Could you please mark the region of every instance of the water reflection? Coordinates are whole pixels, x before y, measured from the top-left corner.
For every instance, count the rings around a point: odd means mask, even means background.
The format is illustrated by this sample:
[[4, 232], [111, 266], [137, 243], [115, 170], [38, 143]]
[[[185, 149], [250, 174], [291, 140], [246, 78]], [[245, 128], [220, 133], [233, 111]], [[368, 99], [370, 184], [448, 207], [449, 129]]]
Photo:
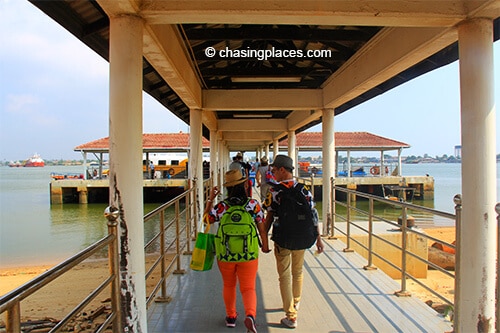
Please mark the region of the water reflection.
[[[107, 221], [104, 216], [104, 211], [107, 206], [106, 204], [90, 204], [86, 205], [74, 204], [65, 204], [63, 205], [53, 205], [50, 209], [50, 237], [52, 241], [52, 245], [71, 255], [89, 246], [107, 235]], [[147, 244], [160, 230], [160, 219], [158, 215], [144, 223], [144, 243]], [[174, 207], [169, 207], [165, 212], [165, 225], [171, 223], [175, 217], [175, 212]], [[175, 239], [175, 223], [167, 232], [167, 245]], [[157, 239], [147, 250], [147, 254], [158, 251], [160, 244]], [[144, 215], [157, 208], [159, 204], [144, 204]], [[181, 216], [181, 229], [185, 222], [184, 216]]]

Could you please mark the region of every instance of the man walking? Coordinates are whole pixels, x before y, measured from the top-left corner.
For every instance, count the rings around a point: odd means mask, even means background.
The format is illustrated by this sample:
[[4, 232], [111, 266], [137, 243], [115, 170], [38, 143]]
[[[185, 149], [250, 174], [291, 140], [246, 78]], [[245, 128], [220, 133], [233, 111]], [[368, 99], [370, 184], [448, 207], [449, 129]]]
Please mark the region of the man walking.
[[155, 170], [155, 166], [153, 162], [154, 161], [150, 161], [150, 179], [154, 179]]
[[274, 242], [274, 250], [279, 278], [280, 291], [284, 310], [287, 316], [280, 321], [285, 327], [292, 328], [297, 328], [297, 314], [302, 292], [304, 255], [306, 250], [316, 243], [318, 253], [323, 252], [324, 247], [318, 229], [317, 213], [315, 210], [312, 195], [309, 190], [294, 180], [292, 172], [294, 168], [292, 158], [278, 154], [271, 165], [271, 170], [278, 184], [272, 186], [267, 195], [264, 205], [268, 212], [266, 219], [266, 226], [268, 231], [272, 223], [273, 229], [271, 238]]

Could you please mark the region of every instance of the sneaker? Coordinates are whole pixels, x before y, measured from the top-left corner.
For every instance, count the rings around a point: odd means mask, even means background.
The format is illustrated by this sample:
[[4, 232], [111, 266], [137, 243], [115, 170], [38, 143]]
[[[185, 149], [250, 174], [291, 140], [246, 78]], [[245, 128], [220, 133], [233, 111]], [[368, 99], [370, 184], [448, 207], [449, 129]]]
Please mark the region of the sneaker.
[[231, 317], [227, 316], [225, 319], [226, 327], [233, 328], [236, 326], [236, 322], [237, 316], [233, 317]]
[[286, 318], [281, 319], [281, 324], [282, 324], [287, 327], [293, 329], [297, 327], [297, 319], [295, 318], [290, 318], [284, 317]]
[[256, 327], [255, 324], [255, 320], [253, 316], [250, 315], [245, 318], [244, 323], [247, 329], [247, 333], [249, 332], [252, 333], [257, 333]]

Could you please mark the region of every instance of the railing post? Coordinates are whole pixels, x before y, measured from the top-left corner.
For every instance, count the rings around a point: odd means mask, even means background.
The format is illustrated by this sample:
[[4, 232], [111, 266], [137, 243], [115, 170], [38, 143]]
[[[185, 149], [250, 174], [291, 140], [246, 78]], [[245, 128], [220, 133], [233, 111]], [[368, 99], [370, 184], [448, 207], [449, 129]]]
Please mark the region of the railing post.
[[395, 295], [404, 297], [411, 296], [411, 293], [406, 290], [406, 280], [407, 274], [406, 267], [407, 239], [407, 207], [403, 205], [402, 210], [402, 234], [401, 245], [402, 251], [401, 249], [402, 254], [401, 259], [401, 274], [402, 272], [401, 281], [401, 290], [395, 293]]
[[193, 217], [195, 228], [195, 235], [198, 233], [197, 228], [198, 214], [199, 196], [197, 186], [197, 181], [195, 180], [193, 180], [193, 186], [192, 197]]
[[192, 254], [191, 245], [191, 240], [195, 240], [195, 239], [194, 235], [193, 238], [191, 237], [192, 233], [192, 227], [190, 217], [190, 199], [189, 201], [190, 195], [187, 195], [183, 198], [185, 198], [185, 205], [186, 209], [185, 210], [186, 236], [186, 244], [187, 250], [182, 254], [186, 255], [190, 255]]
[[342, 252], [354, 252], [354, 250], [350, 248], [350, 222], [351, 198], [351, 190], [348, 189], [347, 196], [347, 202], [346, 221], [346, 248], [342, 250], [344, 251]]
[[378, 268], [373, 265], [373, 229], [374, 202], [373, 198], [369, 198], [369, 206], [368, 227], [368, 264], [362, 268], [366, 270], [375, 270]]
[[176, 231], [176, 257], [177, 269], [173, 271], [173, 274], [184, 274], [187, 272], [183, 269], [181, 269], [180, 247], [180, 222], [179, 207], [179, 203], [178, 199], [175, 203], [175, 211]]
[[335, 229], [336, 209], [335, 178], [331, 176], [330, 181], [330, 185], [331, 189], [330, 194], [330, 207], [331, 211], [329, 213], [329, 219], [327, 220], [328, 226], [329, 229], [327, 230], [329, 235], [328, 239], [337, 239], [337, 237], [335, 237]]
[[453, 199], [455, 206], [455, 270], [455, 284], [454, 288], [455, 292], [454, 303], [454, 315], [453, 317], [454, 327], [458, 327], [458, 321], [460, 317], [459, 313], [461, 309], [460, 308], [460, 292], [458, 292], [461, 285], [461, 267], [460, 263], [462, 238], [461, 237], [461, 229], [462, 199], [461, 194], [456, 194]]
[[117, 333], [121, 332], [121, 326], [122, 318], [120, 308], [121, 299], [118, 254], [118, 242], [117, 227], [118, 223], [117, 220], [119, 216], [119, 209], [109, 205], [105, 210], [104, 215], [108, 221], [107, 223], [108, 229], [108, 234], [114, 235], [113, 241], [108, 246], [108, 261], [110, 274], [113, 278], [111, 285], [111, 303], [112, 311], [115, 316], [112, 326], [113, 333]]
[[193, 220], [196, 220], [192, 217], [195, 216], [194, 213], [194, 188], [192, 185], [191, 180], [188, 180], [189, 184], [188, 188], [190, 189], [189, 196], [185, 199], [189, 201], [189, 205], [188, 214], [189, 222], [193, 224], [191, 226], [193, 231], [191, 240], [194, 241], [196, 240], [196, 236], [198, 232], [198, 228], [197, 223]]
[[166, 278], [165, 274], [166, 266], [166, 248], [165, 250], [166, 240], [165, 232], [164, 209], [160, 213], [160, 242], [161, 264], [161, 273], [160, 277], [162, 280], [161, 292], [161, 296], [156, 298], [155, 302], [161, 301], [165, 301], [169, 300], [166, 294]]
[[21, 316], [20, 303], [18, 300], [13, 306], [8, 309], [6, 319], [6, 332], [9, 333], [14, 333], [21, 332]]
[[314, 199], [314, 175], [315, 174], [311, 173], [311, 193]]
[[[495, 204], [495, 210], [497, 214], [497, 264], [496, 285], [496, 289], [497, 295], [500, 291], [500, 265], [498, 265], [500, 258], [500, 253], [499, 255], [500, 247], [500, 203]], [[500, 309], [498, 297], [497, 297], [495, 307], [496, 305], [496, 330], [498, 333], [500, 326], [500, 322], [499, 324], [500, 316]]]

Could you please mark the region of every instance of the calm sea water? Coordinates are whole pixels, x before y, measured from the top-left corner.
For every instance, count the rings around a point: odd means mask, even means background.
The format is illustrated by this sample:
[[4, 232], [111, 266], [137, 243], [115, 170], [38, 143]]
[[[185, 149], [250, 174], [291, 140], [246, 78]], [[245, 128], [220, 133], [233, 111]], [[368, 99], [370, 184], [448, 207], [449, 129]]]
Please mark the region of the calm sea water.
[[[103, 237], [107, 233], [106, 220], [102, 215], [107, 204], [94, 204], [82, 205], [76, 204], [50, 205], [49, 185], [51, 172], [72, 173], [79, 173], [83, 170], [81, 166], [59, 166], [39, 168], [18, 168], [0, 167], [0, 267], [60, 262]], [[434, 201], [422, 203], [426, 206], [453, 213], [453, 196], [460, 192], [461, 183], [460, 164], [417, 164], [403, 166], [403, 175], [422, 175], [429, 174], [435, 178], [435, 197]], [[155, 209], [159, 204], [145, 204], [145, 213]], [[390, 209], [386, 211], [387, 207], [379, 209], [378, 214], [395, 214]], [[497, 179], [500, 178], [500, 170], [497, 165]], [[155, 232], [146, 228], [145, 233]], [[500, 193], [498, 186], [497, 180], [497, 193]]]

